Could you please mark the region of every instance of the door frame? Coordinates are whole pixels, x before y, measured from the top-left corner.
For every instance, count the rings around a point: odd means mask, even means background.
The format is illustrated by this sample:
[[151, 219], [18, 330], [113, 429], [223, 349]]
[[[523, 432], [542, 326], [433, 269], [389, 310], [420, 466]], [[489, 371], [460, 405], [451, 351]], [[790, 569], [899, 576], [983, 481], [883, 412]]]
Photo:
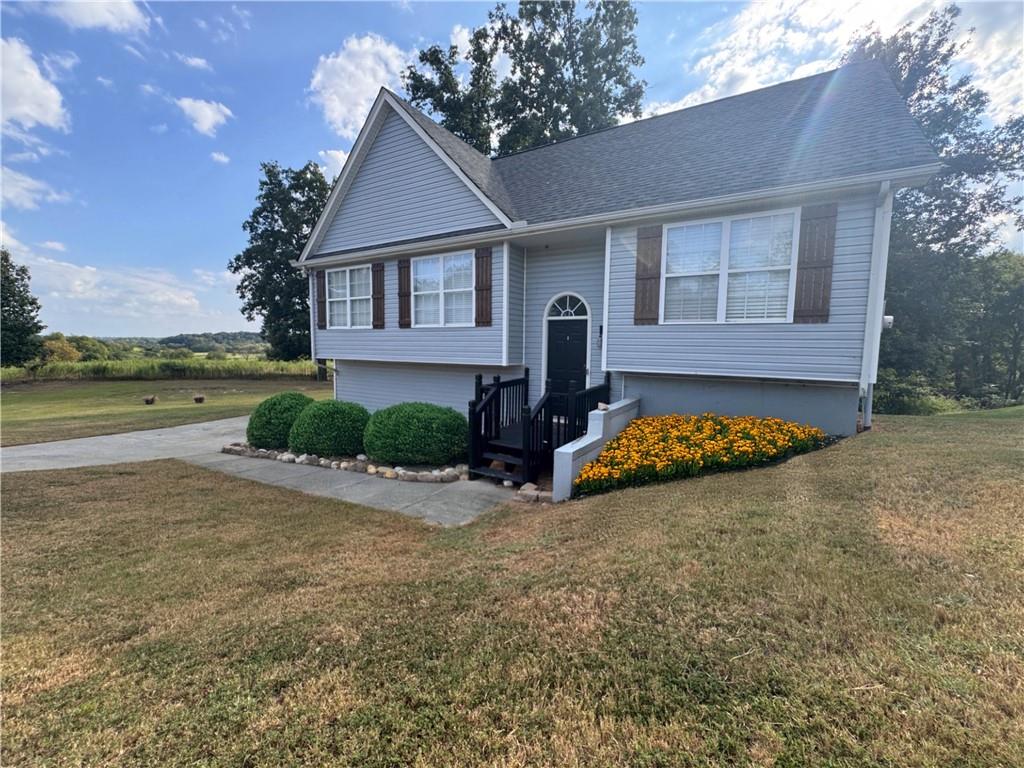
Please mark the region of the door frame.
[[548, 316], [549, 311], [556, 300], [564, 296], [570, 296], [581, 301], [587, 310], [586, 357], [586, 380], [584, 384], [589, 388], [592, 375], [591, 349], [592, 343], [592, 309], [588, 301], [581, 295], [572, 291], [559, 291], [551, 297], [545, 306], [542, 317], [542, 353], [541, 386], [542, 392], [547, 378], [548, 325], [550, 321], [569, 320], [577, 320], [581, 318], [575, 316], [561, 318]]

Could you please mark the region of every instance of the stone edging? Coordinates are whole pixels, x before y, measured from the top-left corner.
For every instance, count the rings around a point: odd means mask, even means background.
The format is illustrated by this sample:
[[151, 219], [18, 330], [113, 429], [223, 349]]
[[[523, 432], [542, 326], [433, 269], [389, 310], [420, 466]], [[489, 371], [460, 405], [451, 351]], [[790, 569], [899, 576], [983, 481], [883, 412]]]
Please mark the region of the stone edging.
[[310, 454], [296, 455], [290, 452], [254, 448], [244, 443], [231, 443], [222, 447], [222, 453], [252, 458], [269, 459], [287, 463], [294, 463], [331, 469], [358, 472], [377, 476], [385, 479], [412, 482], [444, 483], [469, 479], [467, 465], [462, 464], [430, 470], [417, 471], [371, 463], [363, 453], [352, 459], [337, 459], [323, 458]]

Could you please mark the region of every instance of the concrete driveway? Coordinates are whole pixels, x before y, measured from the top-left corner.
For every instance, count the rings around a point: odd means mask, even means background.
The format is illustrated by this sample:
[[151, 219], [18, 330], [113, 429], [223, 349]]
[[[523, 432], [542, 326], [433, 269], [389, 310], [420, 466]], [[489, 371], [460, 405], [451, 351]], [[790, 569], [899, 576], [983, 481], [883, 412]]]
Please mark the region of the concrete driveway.
[[513, 492], [486, 480], [445, 483], [419, 483], [388, 480], [366, 474], [228, 455], [219, 452], [223, 445], [243, 439], [248, 416], [173, 427], [10, 447], [0, 448], [0, 469], [4, 472], [58, 469], [175, 458], [212, 470], [259, 482], [288, 488], [307, 493], [397, 512], [445, 526], [466, 524], [487, 511], [512, 499]]

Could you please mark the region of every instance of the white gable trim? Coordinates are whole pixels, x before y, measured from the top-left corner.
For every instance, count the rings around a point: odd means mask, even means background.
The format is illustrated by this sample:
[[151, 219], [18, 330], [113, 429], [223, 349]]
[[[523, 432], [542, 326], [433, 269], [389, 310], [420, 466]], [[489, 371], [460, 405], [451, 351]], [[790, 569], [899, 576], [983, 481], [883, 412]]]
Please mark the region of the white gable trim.
[[461, 170], [383, 87], [378, 95], [336, 182], [325, 207], [314, 228], [298, 261], [302, 264], [318, 248], [331, 222], [337, 213], [383, 122], [385, 105], [398, 115], [488, 209], [505, 227], [512, 227], [512, 222]]

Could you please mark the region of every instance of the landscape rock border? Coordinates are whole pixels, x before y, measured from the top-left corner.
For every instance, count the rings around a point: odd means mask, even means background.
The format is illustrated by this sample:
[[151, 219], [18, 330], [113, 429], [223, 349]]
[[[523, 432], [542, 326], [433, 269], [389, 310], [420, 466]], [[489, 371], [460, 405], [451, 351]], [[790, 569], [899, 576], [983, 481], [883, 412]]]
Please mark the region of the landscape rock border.
[[251, 458], [267, 459], [330, 469], [357, 472], [373, 475], [389, 480], [399, 480], [409, 482], [444, 483], [469, 479], [467, 464], [461, 464], [426, 470], [411, 470], [398, 466], [394, 467], [370, 462], [365, 454], [360, 454], [353, 458], [324, 458], [311, 454], [297, 455], [291, 452], [255, 448], [245, 443], [236, 442], [223, 446], [222, 453]]

